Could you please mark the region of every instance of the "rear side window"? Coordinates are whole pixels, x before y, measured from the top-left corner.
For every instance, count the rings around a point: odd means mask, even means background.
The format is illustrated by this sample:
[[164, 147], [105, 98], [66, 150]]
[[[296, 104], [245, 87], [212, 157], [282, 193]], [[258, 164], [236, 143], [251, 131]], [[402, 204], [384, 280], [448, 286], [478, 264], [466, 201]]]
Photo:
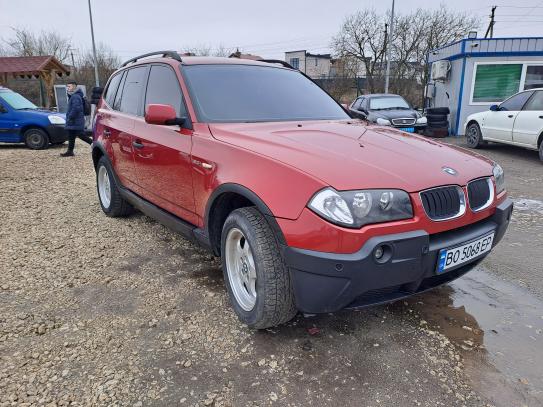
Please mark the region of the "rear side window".
[[523, 92], [513, 96], [505, 101], [500, 105], [500, 111], [520, 111], [526, 102], [534, 92]]
[[161, 65], [153, 65], [151, 69], [148, 82], [146, 94], [145, 105], [152, 104], [164, 104], [173, 106], [178, 117], [186, 117], [186, 113], [183, 102], [182, 93], [177, 77], [174, 71], [169, 67]]
[[116, 93], [120, 82], [122, 78], [122, 73], [118, 73], [112, 77], [104, 95], [104, 99], [109, 106], [113, 106], [113, 101], [114, 103]]
[[122, 79], [121, 79], [119, 87], [114, 100], [113, 106], [112, 106], [114, 110], [120, 110], [121, 98], [125, 81], [126, 77], [126, 71], [124, 71], [122, 75]]
[[529, 111], [543, 111], [543, 91], [537, 91], [524, 108], [524, 110]]
[[146, 74], [148, 67], [146, 66], [140, 66], [128, 70], [124, 83], [120, 106], [120, 111], [130, 114], [142, 116], [141, 110], [144, 84], [145, 84]]

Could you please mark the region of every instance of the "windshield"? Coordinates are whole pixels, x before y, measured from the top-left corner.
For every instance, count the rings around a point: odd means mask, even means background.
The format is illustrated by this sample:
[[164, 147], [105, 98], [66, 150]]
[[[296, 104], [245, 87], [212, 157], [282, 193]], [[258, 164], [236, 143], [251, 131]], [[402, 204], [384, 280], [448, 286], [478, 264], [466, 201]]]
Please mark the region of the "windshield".
[[370, 110], [403, 109], [410, 109], [410, 108], [406, 101], [402, 97], [398, 96], [386, 96], [380, 97], [370, 98], [370, 103], [369, 108]]
[[1, 92], [0, 97], [14, 109], [16, 110], [33, 109], [37, 109], [37, 106], [21, 95], [15, 92]]
[[252, 122], [310, 120], [326, 120], [349, 119], [348, 115], [334, 100], [315, 84], [298, 72], [286, 69], [272, 67], [243, 65], [220, 65], [202, 65], [184, 66], [183, 71], [188, 83], [193, 103], [200, 122]]

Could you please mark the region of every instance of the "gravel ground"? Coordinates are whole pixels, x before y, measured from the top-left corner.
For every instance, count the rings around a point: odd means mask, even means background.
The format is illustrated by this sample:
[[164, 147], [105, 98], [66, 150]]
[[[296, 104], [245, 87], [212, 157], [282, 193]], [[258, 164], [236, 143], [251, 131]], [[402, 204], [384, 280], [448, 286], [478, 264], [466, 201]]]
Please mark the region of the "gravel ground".
[[[125, 219], [109, 219], [102, 213], [96, 197], [94, 173], [89, 155], [89, 147], [78, 141], [75, 158], [61, 159], [59, 147], [37, 152], [14, 146], [0, 146], [0, 271], [0, 406], [46, 405], [51, 406], [266, 406], [399, 406], [471, 406], [502, 405], [476, 389], [466, 367], [473, 354], [483, 355], [485, 346], [446, 336], [441, 329], [424, 321], [418, 311], [425, 297], [386, 306], [314, 317], [297, 316], [290, 324], [257, 333], [241, 325], [229, 307], [219, 261], [146, 216], [137, 214]], [[449, 320], [459, 329], [474, 322], [464, 317]]]

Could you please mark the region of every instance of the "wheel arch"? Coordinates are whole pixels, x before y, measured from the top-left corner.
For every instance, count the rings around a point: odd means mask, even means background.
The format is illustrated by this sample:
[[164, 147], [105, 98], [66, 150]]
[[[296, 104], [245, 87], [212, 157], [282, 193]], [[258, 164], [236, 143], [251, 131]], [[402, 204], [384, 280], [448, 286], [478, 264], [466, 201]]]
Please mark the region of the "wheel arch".
[[211, 195], [206, 205], [204, 221], [204, 228], [207, 233], [212, 250], [216, 255], [220, 255], [220, 247], [222, 228], [229, 214], [234, 210], [242, 207], [255, 206], [264, 216], [267, 220], [275, 234], [280, 244], [284, 244], [285, 240], [281, 230], [271, 210], [261, 198], [254, 192], [248, 188], [242, 185], [234, 183], [227, 183], [219, 186]]
[[102, 156], [104, 156], [108, 157], [104, 147], [101, 143], [97, 142], [94, 142], [92, 148], [92, 157], [94, 168], [96, 169], [98, 162]]
[[32, 129], [38, 129], [46, 133], [47, 137], [50, 137], [50, 135], [46, 128], [43, 126], [39, 124], [33, 123], [29, 123], [31, 124], [27, 124], [21, 127], [20, 130], [21, 137], [24, 137], [25, 132]]

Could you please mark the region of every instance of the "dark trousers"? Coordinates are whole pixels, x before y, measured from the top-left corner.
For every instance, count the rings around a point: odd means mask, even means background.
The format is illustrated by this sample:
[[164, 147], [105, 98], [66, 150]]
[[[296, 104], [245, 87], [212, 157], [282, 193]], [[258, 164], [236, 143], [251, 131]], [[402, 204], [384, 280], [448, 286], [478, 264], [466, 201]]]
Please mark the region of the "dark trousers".
[[92, 142], [92, 139], [84, 134], [83, 131], [77, 130], [67, 130], [68, 134], [68, 150], [69, 152], [73, 152], [75, 145], [75, 139], [78, 137], [85, 142], [89, 144], [93, 143]]

